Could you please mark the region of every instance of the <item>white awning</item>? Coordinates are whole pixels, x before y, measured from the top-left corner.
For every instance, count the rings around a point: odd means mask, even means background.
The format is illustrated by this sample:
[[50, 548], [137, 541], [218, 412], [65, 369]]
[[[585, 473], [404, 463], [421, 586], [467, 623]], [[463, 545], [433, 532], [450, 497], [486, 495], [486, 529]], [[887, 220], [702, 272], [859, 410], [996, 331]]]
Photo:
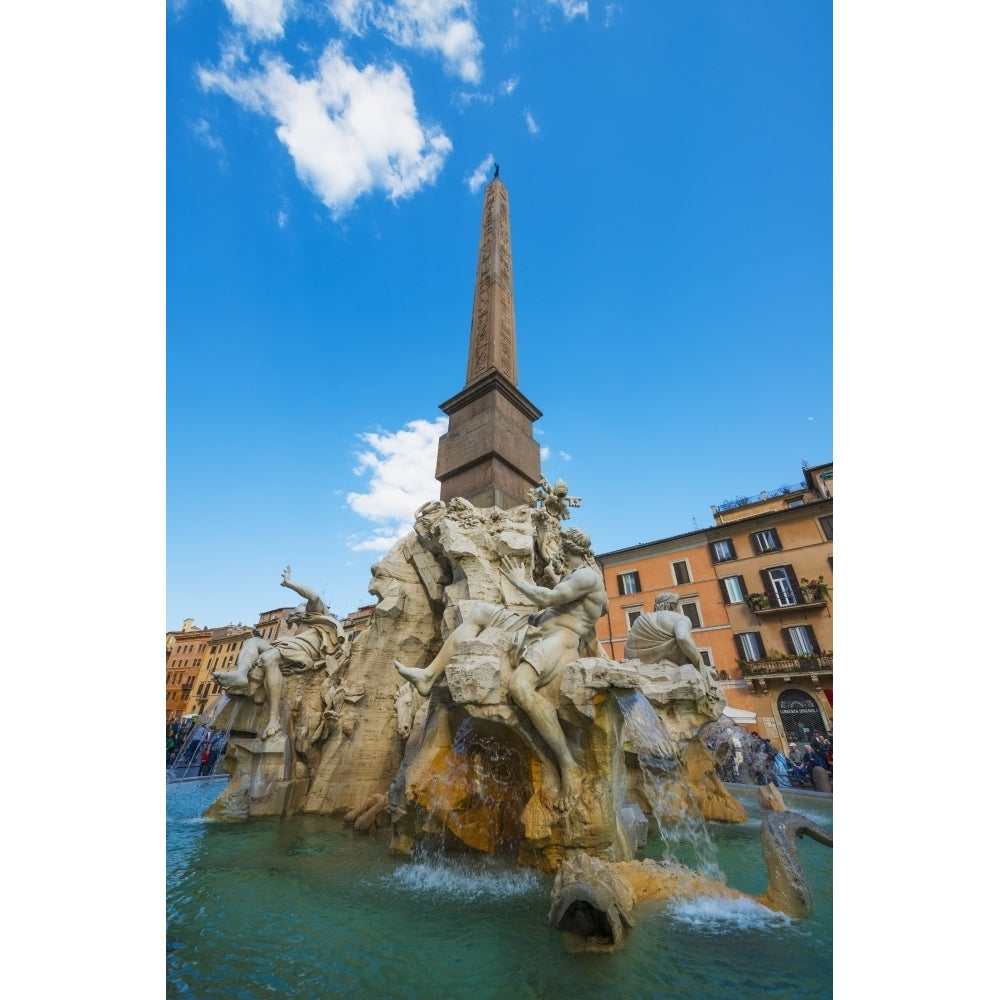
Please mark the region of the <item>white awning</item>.
[[731, 707], [727, 705], [723, 710], [723, 714], [738, 724], [745, 725], [757, 725], [757, 717], [755, 713], [748, 711]]

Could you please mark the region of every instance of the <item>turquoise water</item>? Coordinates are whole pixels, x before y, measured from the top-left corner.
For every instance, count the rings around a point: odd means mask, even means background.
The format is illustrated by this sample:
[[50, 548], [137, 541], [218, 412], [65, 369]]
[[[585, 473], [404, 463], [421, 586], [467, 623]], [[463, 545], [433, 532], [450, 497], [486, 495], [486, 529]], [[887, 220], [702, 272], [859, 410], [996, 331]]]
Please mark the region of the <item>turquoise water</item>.
[[[229, 825], [200, 818], [225, 785], [223, 780], [207, 780], [167, 784], [167, 997], [231, 1000], [362, 997], [416, 1000], [513, 1000], [689, 998], [789, 998], [808, 1000], [832, 997], [832, 850], [805, 838], [799, 841], [800, 858], [814, 890], [814, 912], [802, 921], [776, 915], [750, 902], [705, 900], [680, 905], [646, 904], [636, 909], [637, 926], [628, 931], [625, 948], [618, 953], [569, 955], [560, 933], [547, 924], [551, 877], [473, 857], [418, 861], [388, 854], [386, 829], [361, 837], [330, 817], [302, 816]], [[759, 893], [767, 886], [752, 790], [737, 793], [752, 816], [744, 826], [708, 824], [730, 886]], [[786, 795], [786, 803], [832, 832], [831, 800]], [[651, 840], [646, 855], [659, 858], [664, 846]]]

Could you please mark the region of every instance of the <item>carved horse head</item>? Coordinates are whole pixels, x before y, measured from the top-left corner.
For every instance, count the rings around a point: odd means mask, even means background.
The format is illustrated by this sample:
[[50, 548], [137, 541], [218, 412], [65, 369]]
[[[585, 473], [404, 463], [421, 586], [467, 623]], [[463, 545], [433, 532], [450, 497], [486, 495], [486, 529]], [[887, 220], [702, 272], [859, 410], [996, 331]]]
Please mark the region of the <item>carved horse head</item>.
[[396, 689], [395, 702], [397, 721], [397, 732], [405, 740], [410, 734], [416, 710], [416, 705], [413, 686], [408, 682], [404, 682]]

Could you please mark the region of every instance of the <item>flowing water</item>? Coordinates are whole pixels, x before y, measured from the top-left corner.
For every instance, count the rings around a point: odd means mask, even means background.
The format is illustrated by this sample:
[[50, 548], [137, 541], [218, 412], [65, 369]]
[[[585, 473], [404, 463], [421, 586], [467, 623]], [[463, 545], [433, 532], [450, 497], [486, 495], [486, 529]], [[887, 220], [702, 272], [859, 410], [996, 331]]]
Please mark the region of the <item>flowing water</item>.
[[725, 872], [719, 866], [715, 841], [709, 834], [707, 824], [688, 786], [683, 766], [655, 711], [640, 690], [616, 691], [616, 697], [623, 716], [623, 748], [636, 755], [643, 778], [644, 792], [657, 824], [664, 847], [662, 858], [667, 861], [679, 861], [710, 876], [726, 882]]
[[[805, 837], [798, 842], [801, 861], [815, 893], [813, 913], [797, 921], [745, 901], [701, 900], [680, 905], [652, 903], [636, 908], [637, 926], [628, 931], [624, 950], [611, 954], [568, 954], [560, 933], [547, 924], [551, 877], [476, 854], [421, 861], [389, 855], [386, 829], [362, 837], [331, 817], [301, 816], [224, 825], [201, 817], [226, 784], [220, 779], [167, 784], [167, 996], [211, 1000], [252, 1000], [380, 997], [390, 1000], [572, 1000], [680, 998], [824, 1000], [832, 995], [832, 850]], [[708, 824], [729, 885], [752, 894], [764, 891], [767, 879], [759, 843], [759, 814], [752, 789], [735, 791], [751, 818], [739, 826]], [[831, 799], [785, 794], [786, 803], [832, 832]], [[661, 858], [666, 845], [651, 839], [645, 856]]]

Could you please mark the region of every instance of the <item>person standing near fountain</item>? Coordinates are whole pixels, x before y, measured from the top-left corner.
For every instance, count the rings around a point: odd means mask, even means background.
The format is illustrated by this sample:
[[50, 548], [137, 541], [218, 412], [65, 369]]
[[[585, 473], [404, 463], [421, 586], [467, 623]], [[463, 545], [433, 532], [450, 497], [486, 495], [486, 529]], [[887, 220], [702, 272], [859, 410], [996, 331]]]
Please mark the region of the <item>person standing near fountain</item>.
[[[262, 736], [265, 740], [281, 732], [279, 713], [284, 673], [294, 674], [312, 670], [328, 656], [341, 650], [346, 638], [341, 626], [315, 591], [290, 579], [290, 566], [283, 571], [281, 584], [304, 597], [306, 602], [290, 612], [286, 619], [289, 626], [298, 629], [294, 635], [278, 640], [272, 645], [261, 638], [250, 638], [245, 643], [235, 673], [217, 673], [213, 675], [225, 690], [236, 692], [247, 686], [250, 667], [258, 663], [263, 669], [268, 701], [269, 717]], [[242, 655], [249, 647], [250, 651], [246, 657]]]

